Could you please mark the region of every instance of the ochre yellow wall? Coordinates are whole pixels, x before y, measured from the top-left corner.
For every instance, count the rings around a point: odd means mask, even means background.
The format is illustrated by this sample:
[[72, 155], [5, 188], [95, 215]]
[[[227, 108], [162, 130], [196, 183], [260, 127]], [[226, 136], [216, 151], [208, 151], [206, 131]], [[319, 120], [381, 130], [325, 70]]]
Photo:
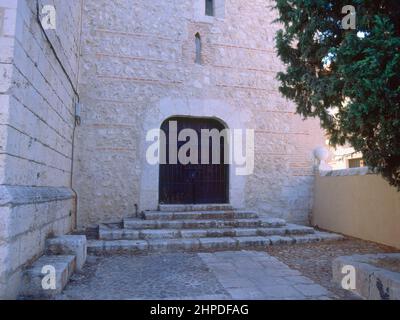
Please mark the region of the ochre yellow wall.
[[321, 176], [317, 175], [316, 179], [315, 198], [312, 221], [313, 225], [331, 231], [340, 233], [354, 237], [400, 248], [400, 194], [396, 188], [392, 187], [381, 177], [377, 175], [369, 174], [367, 175], [335, 176]]

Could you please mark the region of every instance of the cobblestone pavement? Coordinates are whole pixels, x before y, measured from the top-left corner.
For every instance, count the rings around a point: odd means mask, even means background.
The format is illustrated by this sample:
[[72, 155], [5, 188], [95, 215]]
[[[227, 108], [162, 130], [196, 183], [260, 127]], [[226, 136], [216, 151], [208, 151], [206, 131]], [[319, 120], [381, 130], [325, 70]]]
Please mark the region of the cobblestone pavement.
[[340, 288], [331, 282], [332, 277], [331, 268], [333, 259], [339, 256], [364, 253], [396, 252], [394, 249], [373, 243], [354, 239], [347, 239], [342, 241], [288, 246], [272, 246], [262, 251], [243, 251], [204, 253], [173, 253], [142, 255], [118, 255], [99, 257], [89, 256], [83, 272], [74, 275], [65, 290], [56, 299], [203, 299], [213, 300], [234, 299], [359, 299], [354, 295]]
[[327, 290], [305, 277], [301, 276], [300, 272], [291, 269], [281, 262], [264, 252], [248, 251], [235, 251], [233, 252], [156, 254], [148, 255], [118, 255], [103, 257], [96, 257], [90, 256], [82, 274], [75, 274], [66, 288], [56, 299], [183, 299], [207, 299], [212, 300], [235, 299], [328, 299], [331, 295]]
[[359, 299], [359, 297], [341, 288], [336, 284], [332, 282], [332, 262], [336, 257], [357, 254], [379, 253], [398, 252], [400, 251], [390, 247], [370, 242], [347, 237], [345, 240], [326, 243], [320, 243], [298, 244], [294, 246], [272, 246], [266, 249], [267, 253], [277, 258], [293, 269], [297, 270], [307, 277], [326, 288], [335, 295], [335, 299]]
[[70, 282], [64, 291], [57, 299], [99, 299], [103, 300], [112, 299], [119, 300], [132, 299], [136, 300], [155, 299], [188, 299], [197, 297], [201, 299], [220, 299], [229, 298], [224, 289], [197, 254], [181, 253], [169, 254], [135, 255], [117, 255], [101, 257], [89, 256], [82, 274], [74, 274]]

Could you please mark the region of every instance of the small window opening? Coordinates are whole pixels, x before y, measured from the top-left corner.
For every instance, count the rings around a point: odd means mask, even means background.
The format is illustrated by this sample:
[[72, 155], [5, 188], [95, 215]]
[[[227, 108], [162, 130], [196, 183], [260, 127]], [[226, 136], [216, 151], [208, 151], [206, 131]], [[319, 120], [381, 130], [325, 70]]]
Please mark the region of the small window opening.
[[201, 51], [202, 47], [201, 42], [201, 38], [199, 33], [196, 33], [195, 38], [195, 48], [196, 52], [195, 63], [200, 64], [201, 64]]
[[348, 162], [348, 167], [351, 168], [364, 167], [365, 165], [364, 160], [361, 158], [355, 158], [353, 159], [349, 159]]
[[214, 1], [212, 0], [205, 0], [205, 14], [208, 16], [214, 16]]

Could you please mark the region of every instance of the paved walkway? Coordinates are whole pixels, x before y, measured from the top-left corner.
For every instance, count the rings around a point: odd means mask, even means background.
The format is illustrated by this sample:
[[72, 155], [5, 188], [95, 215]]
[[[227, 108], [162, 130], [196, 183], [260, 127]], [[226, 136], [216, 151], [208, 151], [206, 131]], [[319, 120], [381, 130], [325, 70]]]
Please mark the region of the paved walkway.
[[240, 252], [231, 252], [203, 253], [199, 254], [202, 259], [216, 276], [218, 280], [233, 299], [260, 299], [264, 300], [279, 299], [303, 300], [306, 299], [329, 299], [333, 296], [326, 289], [303, 276], [298, 271], [291, 269], [286, 265], [275, 258], [263, 252], [253, 251], [242, 251]]
[[144, 255], [140, 256], [120, 255], [104, 257], [90, 257], [83, 273], [74, 275], [64, 292], [56, 299], [208, 299], [212, 300], [235, 299], [328, 299], [333, 296], [325, 289], [273, 257], [264, 252], [248, 251], [235, 251], [233, 252], [199, 253], [177, 253]]

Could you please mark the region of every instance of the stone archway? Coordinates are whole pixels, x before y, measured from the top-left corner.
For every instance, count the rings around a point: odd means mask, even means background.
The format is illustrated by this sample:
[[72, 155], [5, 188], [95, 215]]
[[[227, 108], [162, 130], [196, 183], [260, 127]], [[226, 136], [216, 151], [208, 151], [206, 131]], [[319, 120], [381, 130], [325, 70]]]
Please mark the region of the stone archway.
[[[172, 99], [166, 98], [161, 100], [157, 105], [149, 109], [144, 119], [142, 127], [141, 150], [141, 172], [140, 187], [139, 210], [157, 210], [159, 203], [159, 165], [149, 164], [146, 159], [146, 152], [148, 145], [146, 141], [146, 135], [150, 130], [159, 129], [165, 120], [176, 116], [191, 117], [210, 118], [215, 119], [222, 123], [226, 128], [233, 129], [247, 129], [251, 119], [250, 113], [242, 108], [232, 106], [221, 100], [203, 99]], [[245, 208], [245, 186], [247, 177], [235, 174], [237, 166], [232, 162], [229, 169], [228, 188], [228, 194], [229, 204], [234, 208]], [[229, 148], [233, 147], [229, 144]]]

